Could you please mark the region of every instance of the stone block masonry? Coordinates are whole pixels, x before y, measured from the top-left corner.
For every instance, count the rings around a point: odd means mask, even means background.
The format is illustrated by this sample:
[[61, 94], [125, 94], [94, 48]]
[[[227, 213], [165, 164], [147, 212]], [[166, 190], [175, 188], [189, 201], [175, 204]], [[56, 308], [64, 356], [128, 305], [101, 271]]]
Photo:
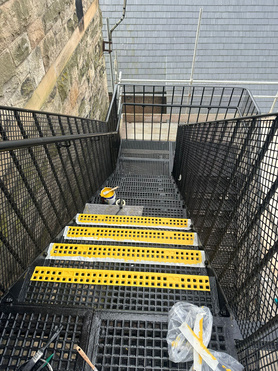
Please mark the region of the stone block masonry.
[[104, 58], [102, 54], [102, 16], [99, 7], [98, 0], [83, 0], [83, 8], [84, 16], [82, 26], [78, 25], [75, 2], [71, 0], [0, 0], [0, 105], [26, 108], [99, 119], [104, 119], [108, 108], [108, 100], [107, 83]]

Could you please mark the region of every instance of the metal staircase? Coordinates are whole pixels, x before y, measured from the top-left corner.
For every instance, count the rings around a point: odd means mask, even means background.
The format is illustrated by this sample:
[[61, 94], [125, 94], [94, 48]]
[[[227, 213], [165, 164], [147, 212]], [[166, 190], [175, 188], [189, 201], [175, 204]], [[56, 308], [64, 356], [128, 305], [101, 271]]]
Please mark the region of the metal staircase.
[[[47, 342], [55, 326], [62, 325], [62, 331], [45, 351], [44, 359], [54, 354], [51, 363], [53, 370], [87, 370], [91, 369], [77, 353], [75, 346], [80, 346], [99, 371], [136, 370], [189, 370], [193, 363], [173, 363], [169, 359], [166, 339], [169, 309], [181, 300], [209, 308], [213, 316], [213, 328], [209, 348], [227, 353], [237, 358], [250, 370], [258, 369], [267, 354], [270, 367], [274, 364], [277, 353], [270, 345], [269, 336], [277, 331], [273, 293], [268, 293], [267, 299], [273, 312], [266, 319], [257, 301], [258, 317], [246, 317], [247, 306], [241, 293], [260, 276], [255, 274], [275, 258], [275, 243], [271, 248], [252, 269], [252, 262], [243, 256], [238, 244], [253, 229], [253, 219], [262, 223], [265, 214], [260, 202], [257, 209], [246, 203], [246, 194], [257, 200], [263, 193], [253, 193], [251, 179], [264, 179], [266, 154], [273, 158], [272, 140], [276, 140], [277, 118], [258, 116], [247, 117], [248, 113], [254, 113], [256, 108], [245, 91], [226, 90], [189, 88], [190, 96], [181, 86], [171, 90], [170, 112], [165, 101], [170, 88], [150, 87], [138, 88], [138, 98], [135, 87], [123, 87], [121, 111], [117, 110], [116, 92], [112, 100], [106, 123], [86, 122], [92, 130], [83, 132], [84, 124], [81, 119], [46, 114], [48, 121], [38, 120], [39, 114], [32, 112], [32, 123], [40, 135], [39, 125], [51, 121], [50, 128], [60, 127], [72, 121], [77, 126], [77, 133], [65, 131], [65, 140], [47, 135], [24, 148], [24, 137], [19, 144], [20, 137], [4, 135], [7, 118], [20, 128], [30, 113], [24, 111], [14, 114], [12, 109], [2, 110], [2, 165], [3, 179], [1, 184], [2, 198], [1, 230], [2, 252], [2, 298], [0, 306], [0, 370], [16, 370]], [[125, 200], [126, 206], [103, 205], [99, 195], [104, 186], [118, 186], [117, 199]], [[222, 118], [209, 124], [190, 125], [190, 110], [194, 119], [208, 115]], [[277, 180], [265, 186], [269, 204], [273, 209]], [[177, 142], [154, 137], [155, 133], [163, 133], [166, 125], [171, 136], [177, 130]], [[14, 188], [3, 168], [4, 164], [10, 168], [15, 165]], [[243, 277], [236, 278], [237, 264], [246, 268], [246, 285]], [[243, 207], [248, 216], [246, 229], [239, 228], [238, 220], [243, 217]], [[161, 130], [157, 130], [154, 112], [161, 117]], [[217, 245], [212, 244], [225, 232], [227, 237]], [[268, 222], [268, 236], [274, 241], [275, 230], [270, 234]], [[153, 96], [164, 99], [154, 105]], [[228, 267], [227, 259], [236, 259]], [[136, 119], [141, 130], [136, 131]], [[249, 355], [256, 351], [257, 359]], [[226, 298], [235, 298], [234, 304]], [[120, 141], [119, 132], [125, 134]], [[171, 127], [171, 120], [177, 120]]]

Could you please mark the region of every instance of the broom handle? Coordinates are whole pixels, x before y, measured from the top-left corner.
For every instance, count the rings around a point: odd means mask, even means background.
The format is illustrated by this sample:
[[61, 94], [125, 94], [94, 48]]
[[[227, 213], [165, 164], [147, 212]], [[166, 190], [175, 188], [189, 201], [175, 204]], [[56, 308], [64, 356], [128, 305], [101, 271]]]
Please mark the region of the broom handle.
[[83, 350], [78, 346], [77, 345], [76, 349], [80, 355], [89, 365], [94, 371], [98, 371], [97, 369], [91, 362]]
[[106, 191], [102, 194], [105, 195], [106, 195], [111, 192], [119, 188], [118, 186], [115, 187], [111, 189], [112, 190]]

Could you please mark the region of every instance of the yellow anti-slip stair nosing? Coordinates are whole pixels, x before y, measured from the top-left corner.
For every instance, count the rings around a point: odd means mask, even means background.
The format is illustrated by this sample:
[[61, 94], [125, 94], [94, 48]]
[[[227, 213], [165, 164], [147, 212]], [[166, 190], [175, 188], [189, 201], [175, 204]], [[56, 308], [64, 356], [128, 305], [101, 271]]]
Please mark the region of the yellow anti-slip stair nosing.
[[191, 225], [191, 219], [171, 218], [148, 217], [136, 216], [125, 216], [113, 215], [91, 214], [76, 214], [76, 223], [79, 225], [99, 225], [124, 226], [132, 226], [148, 228], [172, 229], [185, 230], [189, 230]]
[[82, 269], [66, 268], [61, 268], [37, 266], [35, 269], [31, 278], [32, 281], [38, 281], [58, 283], [85, 284], [90, 285], [128, 286], [139, 287], [144, 287], [168, 289], [194, 290], [205, 291], [210, 291], [209, 276], [173, 274], [146, 272], [123, 271], [103, 270]]
[[205, 256], [204, 251], [166, 248], [151, 248], [145, 247], [121, 246], [75, 244], [51, 243], [48, 250], [47, 259], [66, 260], [88, 261], [119, 262], [149, 264], [175, 265], [179, 266], [204, 267]]
[[112, 241], [123, 242], [146, 243], [175, 245], [196, 246], [198, 245], [197, 233], [189, 233], [177, 231], [146, 230], [138, 229], [125, 229], [93, 227], [82, 227], [66, 226], [63, 235], [65, 239], [86, 240]]

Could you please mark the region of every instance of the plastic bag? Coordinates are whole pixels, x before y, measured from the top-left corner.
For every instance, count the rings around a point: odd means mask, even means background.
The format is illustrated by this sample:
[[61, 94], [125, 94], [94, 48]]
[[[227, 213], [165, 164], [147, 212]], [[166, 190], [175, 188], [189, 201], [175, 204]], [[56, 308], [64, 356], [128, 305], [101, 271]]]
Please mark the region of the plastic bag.
[[[217, 352], [213, 350], [209, 349], [209, 350], [214, 357], [218, 360], [219, 364], [215, 371], [223, 371], [226, 369], [221, 366], [227, 367], [225, 368], [233, 371], [243, 371], [245, 367], [241, 364], [234, 358], [228, 354], [223, 352]], [[203, 371], [211, 371], [212, 369], [204, 362], [203, 361], [202, 370]]]
[[[168, 318], [168, 329], [167, 338], [169, 357], [170, 360], [176, 363], [193, 361], [194, 355], [194, 349], [192, 344], [196, 347], [195, 352], [195, 358], [194, 362], [199, 359], [197, 357], [201, 355], [203, 359], [196, 364], [197, 369], [203, 371], [222, 371], [226, 370], [239, 371], [243, 371], [244, 367], [235, 359], [226, 353], [222, 352], [218, 352], [208, 349], [204, 352], [203, 345], [207, 347], [211, 337], [213, 321], [213, 317], [208, 307], [198, 307], [192, 304], [185, 302], [178, 302], [170, 310]], [[202, 332], [202, 346], [199, 340], [195, 343], [196, 339], [200, 338], [198, 332], [202, 323], [203, 327]], [[207, 361], [211, 366], [211, 367], [206, 363]], [[186, 336], [188, 337], [189, 341], [187, 340]]]
[[179, 328], [185, 321], [191, 328], [193, 330], [197, 314], [199, 313], [203, 315], [203, 342], [206, 347], [209, 342], [211, 337], [213, 320], [212, 315], [208, 307], [198, 307], [190, 303], [184, 302], [177, 302], [171, 309], [169, 313], [168, 320], [168, 326], [167, 341], [168, 345], [169, 359], [175, 363], [193, 361], [193, 348], [181, 332]]

